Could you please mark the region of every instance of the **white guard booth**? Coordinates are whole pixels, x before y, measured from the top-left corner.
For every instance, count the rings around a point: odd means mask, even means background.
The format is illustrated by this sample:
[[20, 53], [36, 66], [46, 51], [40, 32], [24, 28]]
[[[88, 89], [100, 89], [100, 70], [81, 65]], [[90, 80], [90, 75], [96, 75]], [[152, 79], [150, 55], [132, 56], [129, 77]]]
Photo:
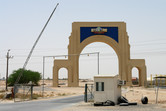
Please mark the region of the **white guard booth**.
[[119, 98], [121, 95], [121, 87], [122, 86], [118, 85], [119, 80], [118, 82], [118, 77], [116, 76], [111, 76], [101, 75], [97, 75], [99, 76], [94, 76], [94, 103], [102, 103], [108, 101], [106, 100], [110, 100], [113, 101], [116, 105], [117, 103], [118, 96]]

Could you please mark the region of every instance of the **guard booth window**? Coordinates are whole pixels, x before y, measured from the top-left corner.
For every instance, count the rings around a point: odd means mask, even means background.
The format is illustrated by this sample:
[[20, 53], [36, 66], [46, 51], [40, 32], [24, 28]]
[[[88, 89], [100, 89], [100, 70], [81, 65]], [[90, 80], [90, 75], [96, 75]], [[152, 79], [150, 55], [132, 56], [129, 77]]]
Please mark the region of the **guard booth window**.
[[104, 82], [96, 82], [96, 91], [104, 91]]

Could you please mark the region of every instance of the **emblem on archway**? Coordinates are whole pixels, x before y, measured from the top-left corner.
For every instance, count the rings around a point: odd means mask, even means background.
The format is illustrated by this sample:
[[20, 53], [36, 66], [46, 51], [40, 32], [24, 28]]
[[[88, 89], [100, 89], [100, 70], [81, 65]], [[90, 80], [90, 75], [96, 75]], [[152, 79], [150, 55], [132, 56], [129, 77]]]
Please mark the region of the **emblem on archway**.
[[101, 28], [102, 27], [98, 27], [96, 28], [92, 28], [91, 31], [92, 32], [96, 34], [103, 34], [107, 32], [107, 29]]
[[69, 55], [67, 60], [54, 60], [53, 73], [53, 85], [54, 87], [58, 87], [58, 72], [60, 68], [65, 67], [68, 71], [68, 86], [71, 87], [75, 87], [79, 86], [79, 56], [83, 49], [88, 45], [94, 42], [102, 42], [107, 44], [114, 49], [118, 57], [119, 63], [119, 79], [124, 80], [125, 80], [127, 85], [132, 85], [132, 76], [131, 71], [133, 67], [137, 67], [139, 71], [139, 85], [141, 86], [145, 85], [146, 81], [147, 81], [146, 76], [146, 71], [145, 60], [143, 59], [131, 59], [130, 56], [130, 51], [129, 38], [126, 31], [126, 23], [122, 22], [74, 22], [72, 25], [72, 32], [70, 38], [69, 36], [68, 55]]

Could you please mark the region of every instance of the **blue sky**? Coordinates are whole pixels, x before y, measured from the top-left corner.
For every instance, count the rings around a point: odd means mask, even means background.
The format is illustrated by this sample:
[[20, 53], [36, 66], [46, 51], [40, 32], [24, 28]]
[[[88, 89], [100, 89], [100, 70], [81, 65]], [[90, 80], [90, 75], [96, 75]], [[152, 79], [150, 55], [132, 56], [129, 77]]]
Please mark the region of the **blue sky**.
[[[140, 59], [146, 59], [147, 71], [148, 76], [151, 74], [166, 74], [165, 65], [166, 67], [166, 32], [165, 34], [166, 26], [166, 0], [98, 0], [1, 0], [0, 3], [0, 73], [1, 77], [4, 77], [6, 73], [6, 60], [5, 56], [8, 49], [12, 49], [10, 53], [15, 57], [10, 60], [9, 74], [16, 69], [22, 67], [29, 52], [33, 44], [40, 32], [56, 4], [60, 3], [56, 11], [36, 47], [31, 59], [26, 69], [30, 69], [38, 71], [42, 73], [42, 56], [51, 55], [60, 55], [67, 54], [68, 38], [71, 33], [71, 28], [72, 22], [81, 21], [109, 22], [116, 21], [122, 21], [126, 22], [127, 26], [127, 30], [129, 38], [129, 42], [131, 46], [131, 58]], [[102, 43], [95, 43], [88, 46], [84, 49], [82, 53], [86, 52], [90, 52], [97, 51], [101, 52], [100, 63], [100, 73], [105, 74], [118, 74], [118, 61], [114, 51], [108, 46]], [[92, 58], [84, 57], [80, 57], [80, 70], [79, 74], [81, 78], [91, 78], [97, 73], [96, 58], [95, 54]], [[46, 61], [46, 77], [52, 77], [52, 67], [53, 59], [49, 57]], [[65, 69], [60, 70], [61, 77], [65, 77], [67, 72]], [[134, 77], [138, 75], [136, 68], [133, 72]]]

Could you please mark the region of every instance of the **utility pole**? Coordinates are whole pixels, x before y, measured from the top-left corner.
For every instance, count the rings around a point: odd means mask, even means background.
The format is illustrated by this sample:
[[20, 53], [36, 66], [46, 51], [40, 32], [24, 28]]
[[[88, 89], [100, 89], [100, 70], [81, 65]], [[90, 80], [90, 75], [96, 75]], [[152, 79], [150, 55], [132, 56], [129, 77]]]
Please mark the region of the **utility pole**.
[[6, 75], [6, 91], [8, 91], [7, 85], [8, 77], [8, 73], [9, 63], [9, 59], [12, 58], [13, 58], [13, 56], [9, 56], [9, 54], [10, 48], [7, 53], [6, 59], [7, 57], [7, 62]]

